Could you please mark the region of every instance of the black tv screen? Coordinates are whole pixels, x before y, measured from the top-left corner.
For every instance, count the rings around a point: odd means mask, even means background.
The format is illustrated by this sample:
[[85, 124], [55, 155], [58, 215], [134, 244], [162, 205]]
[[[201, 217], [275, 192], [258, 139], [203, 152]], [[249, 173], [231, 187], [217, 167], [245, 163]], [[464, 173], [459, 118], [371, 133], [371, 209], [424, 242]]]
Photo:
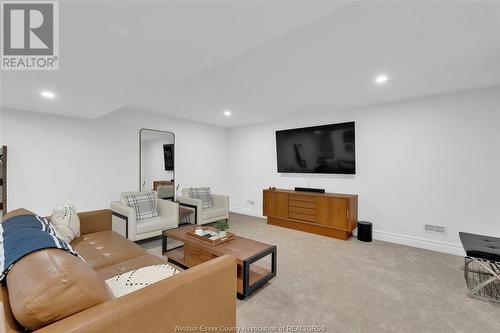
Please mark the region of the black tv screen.
[[278, 172], [283, 173], [311, 173], [334, 174], [355, 174], [355, 122], [347, 122], [343, 123], [286, 130], [276, 131], [276, 140]]

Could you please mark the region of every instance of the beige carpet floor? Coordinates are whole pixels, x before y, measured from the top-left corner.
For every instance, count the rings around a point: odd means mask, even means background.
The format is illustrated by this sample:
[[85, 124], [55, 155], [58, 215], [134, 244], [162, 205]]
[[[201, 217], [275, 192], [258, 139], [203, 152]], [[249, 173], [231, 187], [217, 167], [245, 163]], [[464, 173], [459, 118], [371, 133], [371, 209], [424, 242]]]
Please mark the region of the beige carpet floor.
[[[500, 332], [500, 305], [466, 298], [467, 291], [462, 270], [463, 258], [456, 256], [379, 241], [364, 243], [354, 239], [343, 241], [284, 228], [268, 225], [263, 219], [232, 213], [230, 219], [230, 231], [245, 237], [277, 245], [278, 249], [278, 275], [259, 291], [244, 301], [238, 301], [238, 327], [257, 328], [262, 332], [278, 331], [277, 327], [292, 325], [307, 326], [316, 325], [328, 332]], [[160, 255], [160, 240], [142, 244], [153, 254]]]

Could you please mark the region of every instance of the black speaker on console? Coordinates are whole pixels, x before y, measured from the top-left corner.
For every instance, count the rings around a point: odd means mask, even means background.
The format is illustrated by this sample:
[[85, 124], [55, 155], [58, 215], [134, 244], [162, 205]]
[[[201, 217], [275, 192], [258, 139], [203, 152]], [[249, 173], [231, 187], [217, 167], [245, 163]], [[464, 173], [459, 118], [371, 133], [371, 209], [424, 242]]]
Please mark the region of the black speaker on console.
[[320, 193], [325, 193], [325, 189], [311, 188], [295, 187], [295, 191], [307, 192]]

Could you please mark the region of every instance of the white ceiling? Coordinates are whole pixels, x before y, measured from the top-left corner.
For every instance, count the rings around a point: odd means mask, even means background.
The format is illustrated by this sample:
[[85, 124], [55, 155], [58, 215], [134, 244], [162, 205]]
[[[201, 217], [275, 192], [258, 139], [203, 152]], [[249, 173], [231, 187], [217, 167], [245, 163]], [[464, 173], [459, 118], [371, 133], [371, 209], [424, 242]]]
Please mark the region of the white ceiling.
[[[119, 2], [60, 2], [60, 71], [7, 71], [1, 73], [1, 106], [86, 118], [100, 117], [123, 107], [128, 107], [223, 126], [238, 126], [280, 118], [288, 115], [330, 111], [500, 84], [500, 2], [409, 2], [316, 2], [308, 1], [242, 2]], [[375, 86], [372, 79], [382, 72], [391, 78], [385, 86]], [[41, 90], [52, 90], [58, 95], [54, 100], [44, 100], [39, 94]], [[234, 115], [228, 118], [222, 115], [223, 109], [230, 109]]]

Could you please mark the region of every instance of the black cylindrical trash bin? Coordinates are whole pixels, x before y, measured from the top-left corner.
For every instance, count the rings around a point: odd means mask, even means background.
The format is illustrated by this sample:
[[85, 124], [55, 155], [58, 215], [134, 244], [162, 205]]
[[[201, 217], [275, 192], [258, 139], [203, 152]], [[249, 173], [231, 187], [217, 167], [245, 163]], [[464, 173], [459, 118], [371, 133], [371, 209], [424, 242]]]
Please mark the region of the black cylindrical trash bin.
[[372, 223], [370, 222], [362, 221], [358, 221], [357, 226], [357, 236], [358, 240], [365, 242], [371, 242], [372, 240]]

